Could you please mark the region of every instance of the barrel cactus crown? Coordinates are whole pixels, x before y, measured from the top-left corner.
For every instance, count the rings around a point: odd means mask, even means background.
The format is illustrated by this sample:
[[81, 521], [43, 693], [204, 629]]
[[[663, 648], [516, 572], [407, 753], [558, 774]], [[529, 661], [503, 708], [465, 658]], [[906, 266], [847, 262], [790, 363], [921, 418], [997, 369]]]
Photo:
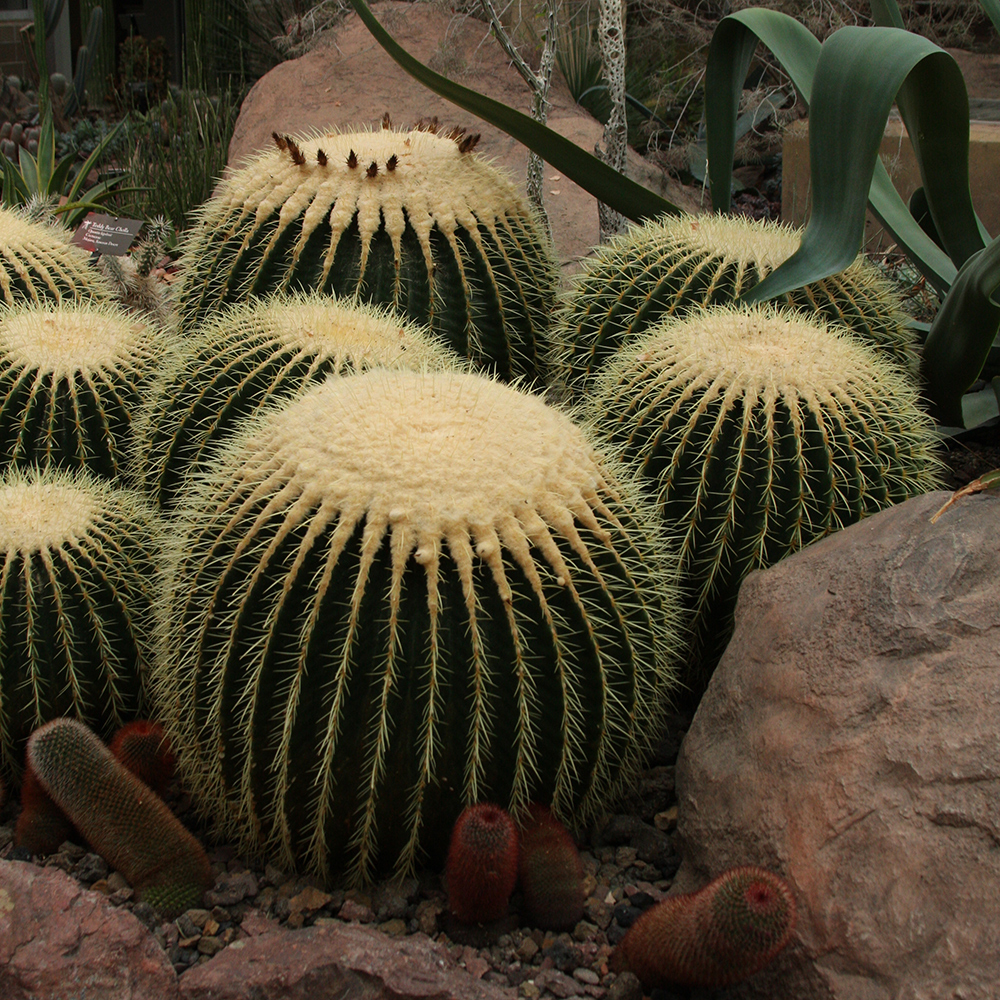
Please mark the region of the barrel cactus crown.
[[618, 352], [597, 381], [592, 413], [594, 428], [612, 450], [637, 467], [666, 524], [678, 532], [694, 630], [693, 687], [701, 686], [728, 642], [739, 585], [749, 571], [771, 565], [809, 542], [888, 506], [937, 487], [939, 468], [933, 422], [919, 409], [916, 391], [903, 371], [843, 329], [797, 313], [756, 306], [714, 308], [662, 323]]
[[477, 374], [375, 371], [328, 381], [254, 421], [223, 444], [194, 484], [168, 559], [169, 624], [155, 683], [160, 710], [194, 799], [222, 835], [239, 839], [246, 851], [328, 876], [339, 870], [362, 882], [377, 871], [410, 869], [418, 855], [442, 864], [452, 824], [465, 806], [487, 799], [508, 808], [544, 800], [567, 820], [590, 817], [631, 774], [653, 735], [672, 684], [676, 652], [673, 578], [676, 570], [655, 515], [632, 482], [599, 462], [581, 428], [539, 398]]
[[54, 225], [31, 221], [17, 212], [0, 206], [0, 300], [8, 305], [53, 301], [57, 302], [84, 299], [111, 300], [112, 292], [100, 274], [89, 265], [89, 254], [70, 243], [67, 231]]
[[133, 423], [168, 351], [167, 335], [108, 304], [70, 302], [0, 309], [0, 464], [35, 464], [87, 469], [110, 478], [122, 475], [131, 458]]
[[147, 678], [150, 667], [154, 612], [152, 591], [161, 534], [154, 511], [137, 495], [85, 473], [8, 469], [0, 477], [0, 771], [19, 775], [29, 732], [48, 720], [65, 715], [80, 719], [105, 736], [148, 709]]
[[[790, 226], [740, 217], [680, 215], [653, 220], [616, 238], [585, 261], [566, 300], [556, 335], [557, 376], [577, 392], [620, 345], [644, 332], [650, 325], [701, 306], [732, 303], [797, 251], [801, 233]], [[874, 266], [860, 257], [845, 271], [787, 293], [777, 303], [819, 314], [822, 319], [843, 324], [913, 374], [917, 369], [916, 340], [895, 292]]]
[[150, 397], [137, 446], [138, 467], [147, 492], [162, 508], [172, 507], [184, 477], [202, 461], [207, 451], [240, 421], [256, 412], [264, 401], [290, 397], [331, 374], [354, 374], [376, 367], [440, 370], [459, 367], [460, 359], [423, 328], [377, 306], [342, 304], [318, 293], [298, 293], [229, 306], [202, 324], [177, 355], [162, 384], [163, 392]]
[[506, 378], [539, 375], [559, 275], [548, 238], [513, 183], [471, 152], [478, 136], [418, 129], [404, 133], [385, 126], [380, 130], [296, 137], [274, 135], [275, 145], [224, 181], [202, 209], [184, 248], [178, 311], [185, 326], [223, 304], [277, 291], [308, 289], [389, 305], [417, 322], [425, 322], [451, 349]]

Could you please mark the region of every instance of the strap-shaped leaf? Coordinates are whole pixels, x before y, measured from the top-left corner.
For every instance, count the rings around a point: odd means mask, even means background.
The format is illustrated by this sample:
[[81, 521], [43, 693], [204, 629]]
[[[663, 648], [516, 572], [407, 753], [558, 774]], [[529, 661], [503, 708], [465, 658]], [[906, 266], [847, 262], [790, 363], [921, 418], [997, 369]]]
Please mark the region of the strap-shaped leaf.
[[55, 161], [55, 134], [51, 110], [49, 106], [43, 116], [38, 142], [37, 154], [36, 158], [39, 193], [44, 196], [56, 193], [60, 193], [59, 189], [54, 189], [52, 185], [53, 166]]
[[26, 188], [31, 195], [39, 193], [37, 165], [34, 156], [23, 146], [18, 146], [18, 165]]
[[76, 173], [71, 187], [67, 194], [67, 200], [74, 203], [80, 195], [80, 190], [91, 170], [106, 150], [113, 142], [125, 124], [126, 119], [122, 119], [98, 144]]
[[813, 80], [813, 98], [810, 108], [810, 149], [812, 188], [812, 213], [798, 252], [747, 294], [749, 301], [766, 299], [848, 267], [861, 247], [869, 188], [875, 212], [910, 252], [916, 264], [939, 289], [951, 283], [940, 251], [913, 220], [889, 181], [873, 176], [879, 163], [878, 154], [892, 102], [904, 81], [912, 75], [910, 113], [919, 134], [913, 140], [933, 220], [950, 255], [962, 261], [981, 247], [978, 222], [971, 204], [968, 179], [968, 100], [961, 72], [951, 55], [919, 36], [894, 28], [848, 28], [836, 32], [823, 44]]
[[608, 206], [631, 220], [637, 221], [663, 214], [681, 214], [679, 208], [646, 188], [630, 180], [569, 140], [529, 117], [501, 103], [462, 86], [431, 70], [405, 51], [379, 23], [363, 0], [351, 0], [352, 6], [380, 45], [404, 70], [429, 89], [467, 111], [489, 122], [529, 148], [553, 167]]
[[979, 376], [1000, 327], [1000, 305], [996, 298], [1000, 283], [1000, 238], [968, 260], [959, 271], [950, 291], [933, 320], [922, 354], [921, 370], [935, 418], [943, 424], [963, 426], [962, 395]]

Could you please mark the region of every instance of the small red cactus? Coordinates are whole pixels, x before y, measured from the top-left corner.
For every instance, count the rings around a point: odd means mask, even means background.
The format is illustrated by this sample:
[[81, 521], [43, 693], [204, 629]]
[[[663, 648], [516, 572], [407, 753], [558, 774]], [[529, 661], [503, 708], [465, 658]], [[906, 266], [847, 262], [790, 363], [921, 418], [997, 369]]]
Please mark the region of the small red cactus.
[[575, 843], [567, 830], [552, 814], [549, 808], [540, 804], [532, 804], [521, 827], [519, 872], [526, 914], [538, 928], [557, 930], [572, 928], [582, 917], [584, 900], [583, 868]]
[[173, 778], [176, 760], [161, 723], [144, 720], [138, 720], [127, 724], [119, 729], [109, 745], [110, 752], [138, 778], [152, 790], [162, 797]]
[[52, 799], [39, 781], [30, 763], [24, 771], [21, 789], [21, 809], [15, 829], [14, 842], [16, 847], [22, 847], [37, 855], [53, 854], [63, 842], [73, 837], [74, 826], [63, 811]]
[[794, 928], [797, 909], [789, 886], [781, 877], [756, 866], [743, 866], [729, 870], [695, 893], [670, 897], [643, 914], [629, 930], [611, 958], [614, 970], [631, 969], [647, 988], [678, 986], [717, 988], [738, 983], [764, 968], [786, 945]]
[[466, 808], [458, 818], [453, 829], [445, 869], [451, 911], [458, 920], [467, 923], [485, 923], [504, 917], [517, 879], [518, 859], [518, 835], [512, 819], [505, 810], [494, 804], [480, 803]]

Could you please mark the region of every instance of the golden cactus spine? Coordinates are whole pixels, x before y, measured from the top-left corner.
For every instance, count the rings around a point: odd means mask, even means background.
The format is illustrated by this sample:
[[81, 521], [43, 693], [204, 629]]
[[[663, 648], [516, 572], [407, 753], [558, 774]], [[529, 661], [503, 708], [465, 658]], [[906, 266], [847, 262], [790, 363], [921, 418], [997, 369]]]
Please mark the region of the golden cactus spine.
[[424, 323], [454, 351], [504, 378], [542, 376], [549, 323], [559, 276], [549, 239], [513, 183], [472, 153], [477, 138], [458, 130], [439, 135], [435, 129], [359, 131], [294, 137], [274, 135], [275, 146], [232, 174], [203, 207], [183, 246], [183, 277], [176, 297], [181, 320], [186, 327], [225, 304], [271, 293], [305, 289], [389, 306], [416, 322]]
[[694, 642], [690, 665], [692, 690], [699, 693], [728, 641], [740, 582], [752, 570], [768, 566], [813, 540], [886, 507], [937, 487], [940, 465], [933, 422], [920, 410], [916, 389], [904, 373], [844, 329], [806, 318], [804, 314], [760, 307], [718, 307], [660, 323], [619, 351], [597, 379], [590, 415], [595, 434], [638, 471], [667, 526], [678, 535]]
[[149, 496], [162, 508], [172, 508], [184, 478], [203, 461], [207, 453], [243, 419], [254, 414], [264, 402], [288, 398], [332, 374], [354, 374], [376, 367], [442, 370], [459, 367], [460, 359], [422, 327], [403, 319], [384, 308], [339, 303], [320, 293], [296, 293], [229, 307], [211, 316], [188, 336], [161, 381], [158, 393], [150, 395], [137, 437], [136, 453], [139, 475]]
[[106, 736], [148, 708], [147, 675], [150, 668], [154, 627], [153, 586], [157, 575], [161, 528], [155, 514], [141, 497], [84, 473], [8, 469], [0, 478], [0, 771], [19, 775], [29, 732], [52, 718], [67, 715], [81, 719]]
[[[642, 334], [655, 324], [705, 306], [731, 304], [796, 252], [800, 234], [793, 228], [764, 220], [756, 221], [740, 217], [679, 215], [652, 220], [616, 238], [585, 260], [564, 303], [554, 340], [555, 377], [580, 393], [617, 348]], [[847, 327], [871, 346], [915, 376], [917, 369], [916, 339], [896, 293], [875, 266], [860, 257], [845, 271], [784, 294], [776, 303]]]
[[408, 871], [421, 856], [441, 864], [452, 825], [464, 806], [487, 798], [512, 809], [542, 799], [565, 817], [589, 817], [630, 776], [658, 726], [677, 648], [673, 562], [655, 518], [631, 481], [599, 462], [582, 430], [540, 399], [474, 374], [375, 371], [330, 380], [265, 415], [220, 447], [203, 475], [196, 476], [168, 558], [169, 626], [157, 672], [158, 699], [181, 772], [196, 802], [224, 836], [238, 837], [247, 851], [329, 876], [342, 869], [359, 882], [380, 870]]

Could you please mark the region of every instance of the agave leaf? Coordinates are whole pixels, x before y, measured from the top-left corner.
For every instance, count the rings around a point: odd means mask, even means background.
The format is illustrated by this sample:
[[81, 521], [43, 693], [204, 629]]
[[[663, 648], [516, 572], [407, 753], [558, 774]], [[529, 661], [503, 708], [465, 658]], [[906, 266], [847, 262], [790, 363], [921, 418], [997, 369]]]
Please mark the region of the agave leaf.
[[[910, 76], [912, 117], [919, 135], [911, 131], [932, 218], [950, 257], [960, 263], [981, 248], [979, 224], [972, 207], [968, 181], [968, 100], [961, 72], [951, 55], [919, 36], [893, 28], [848, 28], [833, 33], [823, 46], [816, 67], [810, 111], [810, 152], [812, 179], [812, 213], [798, 252], [747, 294], [748, 301], [766, 299], [846, 268], [859, 252], [863, 237], [865, 209], [870, 187], [877, 216], [884, 217], [872, 180], [889, 111], [900, 87]], [[927, 273], [928, 259], [944, 257], [896, 197], [912, 231], [900, 241], [936, 287], [948, 287], [948, 273], [937, 267], [934, 277]], [[915, 241], [922, 247], [919, 253], [911, 251]], [[891, 219], [887, 227], [896, 235]]]
[[1000, 284], [1000, 238], [968, 260], [959, 271], [950, 291], [934, 318], [922, 354], [921, 369], [932, 411], [940, 423], [967, 427], [962, 409], [962, 396], [979, 376], [1000, 328], [1000, 305], [996, 297]]
[[352, 6], [383, 49], [408, 73], [431, 90], [465, 110], [489, 122], [529, 148], [557, 170], [614, 210], [635, 221], [666, 213], [681, 214], [678, 207], [619, 173], [599, 159], [535, 120], [501, 103], [462, 86], [431, 70], [405, 51], [379, 23], [363, 0], [351, 0]]
[[37, 164], [35, 159], [24, 146], [18, 146], [18, 165], [25, 187], [30, 194], [35, 194], [39, 193]]
[[980, 0], [981, 5], [992, 23], [996, 31], [1000, 34], [1000, 0]]
[[47, 108], [43, 116], [40, 130], [36, 162], [39, 194], [45, 196], [59, 192], [52, 185], [53, 168], [55, 160], [55, 136], [51, 108]]
[[27, 188], [22, 175], [12, 162], [5, 156], [0, 154], [4, 174], [3, 195], [3, 203], [10, 205], [20, 205], [25, 203], [30, 197], [31, 192]]

